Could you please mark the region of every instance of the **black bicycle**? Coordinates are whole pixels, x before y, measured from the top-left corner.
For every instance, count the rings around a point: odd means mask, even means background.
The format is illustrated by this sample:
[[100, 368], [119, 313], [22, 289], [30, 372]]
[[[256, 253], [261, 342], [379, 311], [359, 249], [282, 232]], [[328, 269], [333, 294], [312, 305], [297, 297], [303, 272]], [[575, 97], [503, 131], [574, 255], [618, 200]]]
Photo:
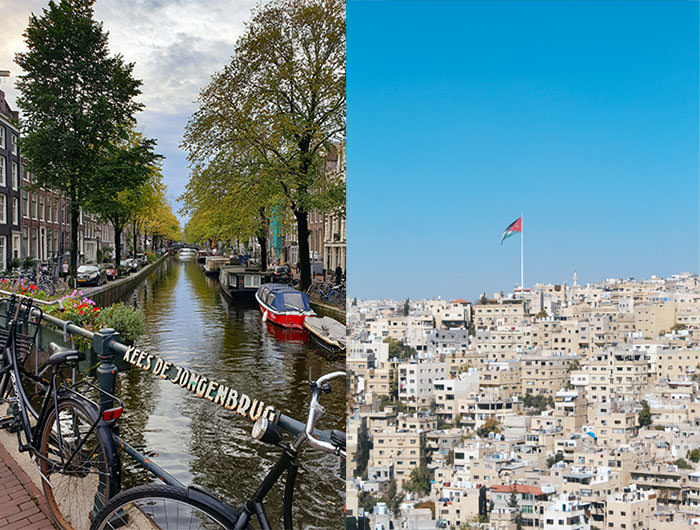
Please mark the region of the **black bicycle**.
[[[84, 529], [89, 527], [91, 518], [120, 487], [120, 467], [119, 456], [113, 444], [111, 425], [121, 415], [122, 404], [116, 397], [85, 381], [75, 382], [76, 364], [85, 358], [85, 354], [77, 350], [61, 348], [52, 343], [48, 360], [35, 374], [24, 368], [35, 341], [43, 311], [33, 304], [53, 305], [61, 301], [45, 302], [20, 295], [0, 291], [10, 297], [0, 302], [5, 305], [6, 327], [0, 330], [0, 340], [5, 339], [0, 368], [0, 398], [9, 405], [8, 415], [0, 420], [0, 426], [16, 430], [19, 451], [29, 451], [39, 468], [44, 493], [55, 522], [63, 529]], [[86, 394], [95, 395], [105, 394], [119, 404], [115, 407], [104, 411]], [[27, 396], [24, 385], [32, 385], [38, 389], [40, 404], [37, 411]]]
[[[319, 401], [320, 394], [332, 391], [329, 382], [333, 378], [346, 376], [344, 372], [335, 372], [326, 375], [311, 383], [311, 400], [306, 424], [292, 421], [274, 423], [263, 417], [258, 419], [252, 429], [252, 436], [256, 439], [280, 448], [282, 452], [278, 461], [242, 508], [233, 508], [218, 498], [197, 487], [181, 488], [156, 484], [142, 486], [123, 491], [110, 500], [97, 515], [91, 527], [92, 530], [127, 529], [149, 530], [160, 529], [248, 529], [252, 519], [256, 517], [261, 530], [271, 530], [263, 505], [266, 496], [280, 478], [286, 473], [283, 508], [285, 530], [292, 530], [292, 514], [293, 494], [298, 467], [297, 457], [301, 447], [306, 441], [313, 447], [345, 457], [345, 431], [334, 431], [327, 433], [315, 430], [315, 423], [323, 414], [324, 410]], [[280, 429], [292, 435], [294, 439], [288, 443], [283, 442]]]

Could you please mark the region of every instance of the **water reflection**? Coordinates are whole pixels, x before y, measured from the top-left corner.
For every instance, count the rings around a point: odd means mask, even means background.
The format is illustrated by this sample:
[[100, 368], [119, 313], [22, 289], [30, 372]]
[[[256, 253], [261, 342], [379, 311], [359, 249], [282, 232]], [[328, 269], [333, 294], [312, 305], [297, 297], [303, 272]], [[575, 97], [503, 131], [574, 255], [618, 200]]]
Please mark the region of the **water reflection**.
[[[214, 379], [273, 405], [292, 417], [304, 420], [309, 398], [307, 377], [344, 369], [344, 359], [323, 356], [306, 342], [305, 333], [289, 333], [263, 321], [255, 305], [230, 305], [219, 291], [217, 282], [203, 275], [195, 264], [166, 261], [163, 267], [142, 284], [126, 301], [145, 310], [147, 334], [138, 344], [144, 350], [157, 353], [166, 359]], [[122, 433], [128, 441], [143, 446], [156, 462], [185, 484], [195, 483], [215, 492], [234, 504], [240, 504], [257, 486], [279, 455], [275, 449], [250, 439], [252, 423], [147, 373], [134, 369], [120, 376], [120, 395], [124, 396], [125, 412], [121, 423]], [[343, 528], [344, 483], [339, 476], [339, 464], [336, 457], [307, 449], [301, 456], [297, 489], [295, 493], [295, 522], [303, 528]], [[335, 383], [333, 393], [322, 399], [328, 413], [321, 422], [323, 428], [344, 428], [345, 389], [341, 383]], [[268, 498], [268, 515], [274, 528], [281, 526], [282, 483]], [[125, 484], [143, 483], [152, 480], [125, 458]]]

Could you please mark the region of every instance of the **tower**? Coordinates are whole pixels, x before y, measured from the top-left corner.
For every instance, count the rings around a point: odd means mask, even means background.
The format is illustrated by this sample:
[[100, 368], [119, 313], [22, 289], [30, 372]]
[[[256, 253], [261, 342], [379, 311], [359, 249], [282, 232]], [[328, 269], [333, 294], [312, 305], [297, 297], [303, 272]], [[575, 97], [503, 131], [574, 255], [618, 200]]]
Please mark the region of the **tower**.
[[577, 275], [576, 271], [574, 271], [573, 276], [573, 287], [576, 287], [577, 285]]

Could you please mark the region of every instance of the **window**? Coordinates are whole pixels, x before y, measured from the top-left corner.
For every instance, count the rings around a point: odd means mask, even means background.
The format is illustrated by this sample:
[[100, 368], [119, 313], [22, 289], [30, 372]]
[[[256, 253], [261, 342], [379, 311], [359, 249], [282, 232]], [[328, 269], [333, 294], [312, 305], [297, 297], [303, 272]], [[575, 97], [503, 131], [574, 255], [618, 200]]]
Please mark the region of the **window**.
[[21, 242], [21, 238], [19, 234], [13, 234], [12, 239], [13, 237], [12, 256], [14, 258], [20, 259], [19, 258], [21, 254], [20, 250]]
[[45, 208], [44, 197], [42, 194], [39, 199], [39, 218], [40, 220], [44, 220], [44, 212]]
[[17, 197], [13, 197], [12, 200], [12, 222], [15, 226], [19, 224], [19, 201]]
[[46, 204], [46, 218], [47, 222], [52, 220], [52, 202], [50, 198], [48, 198]]
[[23, 217], [28, 219], [29, 215], [29, 202], [28, 193], [26, 190], [22, 190], [22, 201]]
[[0, 265], [4, 271], [7, 266], [7, 240], [6, 236], [0, 236]]
[[[12, 188], [15, 190], [19, 189], [18, 188], [18, 174], [19, 174], [17, 162], [13, 161], [11, 166]], [[4, 176], [3, 178], [3, 183], [4, 181]]]
[[0, 194], [0, 224], [5, 224], [7, 221], [7, 196], [4, 194]]
[[5, 128], [2, 126], [0, 126], [0, 149], [5, 149], [6, 145]]
[[58, 222], [58, 216], [59, 212], [58, 199], [54, 199], [53, 217], [53, 221], [56, 222]]
[[32, 193], [32, 217], [33, 219], [37, 219], [37, 195], [36, 193]]
[[[4, 184], [6, 177], [6, 159], [4, 156], [0, 156], [0, 184]], [[4, 130], [1, 127], [0, 130]]]
[[23, 229], [23, 243], [24, 255], [27, 256], [29, 255], [29, 230], [26, 226]]
[[18, 155], [18, 151], [17, 136], [16, 134], [12, 134], [11, 137], [11, 150], [12, 154], [17, 155]]

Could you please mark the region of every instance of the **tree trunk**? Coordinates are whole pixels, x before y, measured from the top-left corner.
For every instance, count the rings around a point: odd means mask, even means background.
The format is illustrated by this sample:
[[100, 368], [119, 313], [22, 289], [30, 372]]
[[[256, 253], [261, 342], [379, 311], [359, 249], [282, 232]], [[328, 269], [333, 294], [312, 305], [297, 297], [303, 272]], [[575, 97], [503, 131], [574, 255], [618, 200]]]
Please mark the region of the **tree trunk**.
[[114, 228], [115, 246], [115, 269], [118, 270], [120, 265], [121, 259], [121, 237], [123, 226], [118, 226], [113, 223]]
[[137, 253], [137, 240], [138, 236], [137, 231], [137, 226], [135, 222], [133, 224], [133, 256], [131, 257], [135, 258]]
[[70, 192], [71, 237], [70, 260], [69, 272], [72, 286], [75, 287], [76, 283], [78, 256], [78, 240], [79, 218], [79, 213], [80, 209], [77, 203], [76, 192], [75, 188], [72, 185]]
[[257, 240], [261, 248], [261, 252], [260, 261], [261, 270], [263, 271], [267, 270], [267, 236], [257, 236]]
[[301, 266], [300, 289], [304, 292], [310, 285], [312, 280], [311, 275], [311, 270], [309, 246], [308, 212], [295, 210], [294, 214], [297, 221], [299, 260]]

